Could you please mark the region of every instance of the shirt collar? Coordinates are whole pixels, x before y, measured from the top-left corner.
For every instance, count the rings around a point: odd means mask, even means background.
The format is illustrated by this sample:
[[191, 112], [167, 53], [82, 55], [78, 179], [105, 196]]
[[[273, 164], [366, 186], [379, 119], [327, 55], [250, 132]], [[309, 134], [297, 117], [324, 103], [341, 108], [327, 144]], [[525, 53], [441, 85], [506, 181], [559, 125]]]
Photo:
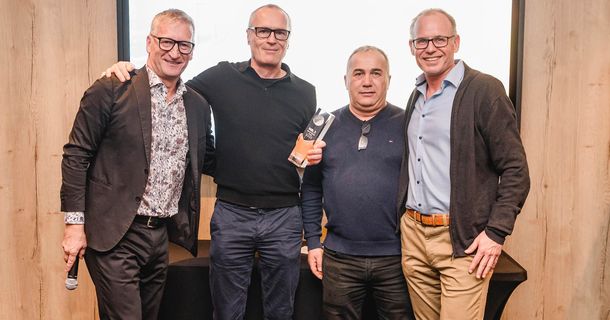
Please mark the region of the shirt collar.
[[[455, 65], [443, 81], [443, 88], [447, 84], [451, 84], [457, 88], [460, 84], [464, 76], [464, 71], [465, 69], [463, 60], [457, 59], [455, 61]], [[425, 76], [422, 72], [416, 79], [416, 86], [419, 87], [426, 82]]]
[[[387, 110], [390, 109], [390, 103], [386, 101], [386, 103], [382, 109], [374, 116], [366, 121], [366, 122], [373, 123], [381, 120], [378, 119], [383, 119], [387, 117], [389, 114]], [[345, 108], [346, 112], [350, 115], [348, 117], [352, 119], [354, 121], [361, 124], [365, 121], [360, 119], [350, 110], [350, 105], [348, 104]]]
[[[149, 85], [151, 89], [154, 88], [159, 87], [163, 88], [164, 92], [167, 91], [167, 87], [165, 85], [156, 73], [147, 65], [146, 64], [146, 69], [148, 76], [149, 81]], [[186, 91], [186, 87], [184, 83], [180, 77], [177, 84], [176, 95], [177, 97], [182, 96], [185, 91]]]
[[464, 74], [464, 65], [463, 61], [458, 59], [459, 60], [455, 60], [455, 65], [444, 80], [445, 83], [449, 83], [453, 85], [453, 86], [457, 88], [461, 82], [463, 78]]
[[[238, 70], [243, 73], [247, 71], [253, 72], [254, 74], [258, 75], [255, 70], [251, 67], [251, 60], [247, 60], [238, 64]], [[288, 65], [284, 63], [281, 63], [281, 69], [283, 69], [286, 73], [287, 74], [283, 77], [275, 80], [281, 80], [288, 79], [292, 80], [293, 76], [290, 69]]]

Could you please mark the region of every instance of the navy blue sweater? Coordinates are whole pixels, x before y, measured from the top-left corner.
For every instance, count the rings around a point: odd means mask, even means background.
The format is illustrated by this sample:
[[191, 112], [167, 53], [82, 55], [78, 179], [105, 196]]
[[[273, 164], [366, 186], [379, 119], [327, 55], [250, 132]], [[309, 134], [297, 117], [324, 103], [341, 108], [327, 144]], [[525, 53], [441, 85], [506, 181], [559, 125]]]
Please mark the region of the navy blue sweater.
[[302, 191], [302, 203], [304, 230], [309, 249], [320, 248], [322, 206], [326, 213], [328, 221], [326, 225], [327, 231], [324, 247], [341, 253], [362, 256], [379, 256], [400, 255], [400, 236], [396, 233], [397, 217], [395, 211], [395, 204], [398, 188], [398, 180], [404, 144], [404, 110], [389, 104], [369, 121], [371, 125], [367, 149], [358, 151], [358, 143], [363, 122], [354, 116], [347, 106], [333, 112], [336, 118], [324, 139], [327, 145], [323, 152], [323, 160], [319, 165], [307, 167], [303, 178]]

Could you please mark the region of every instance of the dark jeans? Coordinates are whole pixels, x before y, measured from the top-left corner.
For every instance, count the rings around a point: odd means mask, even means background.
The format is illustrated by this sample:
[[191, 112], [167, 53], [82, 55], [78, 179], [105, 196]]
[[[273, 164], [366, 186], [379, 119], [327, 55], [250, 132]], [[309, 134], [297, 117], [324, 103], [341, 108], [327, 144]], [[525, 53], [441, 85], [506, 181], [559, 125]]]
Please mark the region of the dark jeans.
[[259, 264], [265, 319], [287, 320], [292, 318], [294, 299], [299, 277], [300, 257], [300, 248], [302, 241], [302, 224], [301, 211], [299, 206], [271, 209], [257, 209], [235, 205], [217, 200], [211, 222], [210, 273], [210, 285], [214, 319], [221, 320], [244, 319], [247, 293], [250, 282], [255, 253], [259, 254]]
[[412, 310], [405, 279], [402, 272], [401, 261], [401, 256], [392, 256], [370, 257], [348, 255], [325, 249], [323, 261], [323, 312], [326, 319], [362, 319], [362, 306], [367, 295], [373, 298], [376, 306], [379, 319], [412, 319]]
[[[167, 273], [168, 259], [168, 240], [166, 227], [162, 226], [153, 230], [141, 224], [133, 223], [125, 235], [115, 247], [107, 252], [99, 252], [89, 248], [86, 249], [85, 259], [87, 267], [96, 289], [100, 319], [104, 320], [115, 319], [125, 320], [157, 319]], [[100, 233], [105, 230], [95, 230]]]

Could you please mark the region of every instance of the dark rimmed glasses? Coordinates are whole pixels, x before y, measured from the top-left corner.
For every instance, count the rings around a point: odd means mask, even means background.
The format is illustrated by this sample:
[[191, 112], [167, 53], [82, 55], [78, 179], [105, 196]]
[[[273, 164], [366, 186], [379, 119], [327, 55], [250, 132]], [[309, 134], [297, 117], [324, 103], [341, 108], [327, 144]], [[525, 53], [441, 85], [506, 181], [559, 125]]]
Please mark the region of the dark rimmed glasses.
[[454, 35], [450, 36], [437, 36], [429, 38], [418, 38], [411, 40], [412, 43], [415, 49], [426, 49], [428, 46], [430, 42], [432, 42], [436, 48], [442, 48], [447, 46], [450, 39], [456, 36]]
[[178, 51], [182, 54], [186, 54], [184, 55], [190, 54], [193, 50], [195, 45], [193, 42], [185, 41], [179, 41], [166, 37], [159, 37], [155, 35], [151, 34], [150, 35], [158, 40], [158, 45], [161, 50], [166, 51], [171, 51], [177, 43], [178, 47]]
[[358, 151], [366, 149], [368, 145], [368, 139], [367, 135], [369, 134], [371, 127], [370, 123], [368, 121], [364, 121], [362, 124], [361, 131], [361, 135], [358, 142]]
[[248, 30], [252, 30], [258, 38], [266, 39], [267, 37], [268, 39], [272, 32], [273, 33], [276, 40], [284, 41], [288, 39], [290, 34], [290, 30], [280, 29], [272, 29], [265, 27], [248, 27]]

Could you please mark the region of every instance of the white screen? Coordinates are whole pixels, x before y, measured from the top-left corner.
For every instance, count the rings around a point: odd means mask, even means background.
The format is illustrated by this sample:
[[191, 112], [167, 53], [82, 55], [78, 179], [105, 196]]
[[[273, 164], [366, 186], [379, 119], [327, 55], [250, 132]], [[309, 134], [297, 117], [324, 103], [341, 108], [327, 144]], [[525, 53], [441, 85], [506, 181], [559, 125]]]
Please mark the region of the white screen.
[[[388, 101], [403, 108], [414, 85], [415, 78], [421, 73], [408, 47], [409, 29], [412, 18], [421, 11], [428, 8], [442, 8], [455, 18], [461, 42], [456, 58], [463, 59], [469, 66], [499, 78], [508, 91], [510, 60], [511, 19], [511, 0], [498, 1], [480, 0], [458, 1], [453, 0], [419, 1], [320, 0], [300, 1], [278, 0], [272, 3], [279, 5], [291, 16], [292, 26], [289, 49], [284, 60], [290, 67], [293, 73], [316, 86], [318, 106], [327, 111], [331, 111], [348, 104], [348, 96], [343, 80], [347, 59], [353, 50], [362, 45], [374, 45], [385, 51], [390, 61], [391, 82], [388, 94]], [[250, 13], [268, 1], [236, 0], [219, 1], [214, 0], [166, 1], [130, 0], [130, 48], [131, 60], [137, 67], [144, 65], [146, 59], [145, 40], [150, 28], [150, 22], [155, 14], [171, 7], [183, 10], [193, 17], [196, 26], [194, 56], [183, 76], [184, 81], [190, 79], [205, 69], [225, 60], [235, 62], [249, 59], [250, 53], [246, 38], [246, 29]]]

